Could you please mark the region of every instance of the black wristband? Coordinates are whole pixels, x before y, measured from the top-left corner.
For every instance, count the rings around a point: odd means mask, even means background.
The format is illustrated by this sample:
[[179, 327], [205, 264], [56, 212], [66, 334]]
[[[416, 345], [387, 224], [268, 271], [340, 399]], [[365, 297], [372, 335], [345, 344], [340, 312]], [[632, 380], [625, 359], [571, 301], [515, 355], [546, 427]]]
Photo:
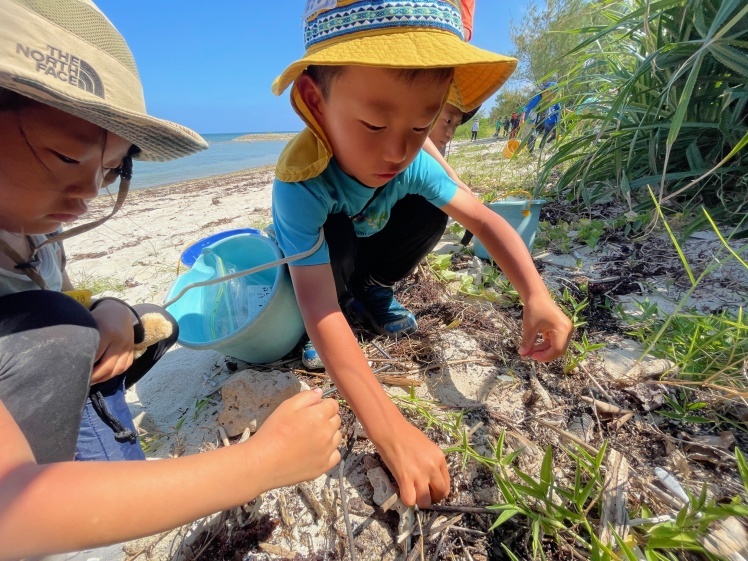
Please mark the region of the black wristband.
[[114, 297], [104, 297], [93, 302], [88, 311], [93, 311], [98, 305], [107, 300], [114, 301], [124, 306], [129, 309], [134, 318], [133, 324], [134, 332], [134, 340], [136, 344], [140, 342], [144, 339], [144, 330], [142, 326], [138, 312], [131, 306], [122, 300]]

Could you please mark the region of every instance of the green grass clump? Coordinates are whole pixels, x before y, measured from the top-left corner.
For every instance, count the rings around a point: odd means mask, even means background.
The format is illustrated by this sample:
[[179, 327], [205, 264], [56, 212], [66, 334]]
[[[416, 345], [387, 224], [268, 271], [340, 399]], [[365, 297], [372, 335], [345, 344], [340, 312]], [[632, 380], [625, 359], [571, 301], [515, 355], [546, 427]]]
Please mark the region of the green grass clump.
[[122, 295], [127, 288], [127, 286], [124, 281], [116, 277], [104, 276], [88, 273], [81, 271], [71, 276], [71, 281], [76, 290], [89, 290], [93, 296], [104, 294], [104, 293]]
[[[587, 38], [566, 56], [578, 63], [561, 85], [562, 103], [566, 110], [561, 126], [567, 130], [555, 154], [549, 159], [539, 182], [544, 183], [554, 170], [562, 170], [557, 189], [567, 191], [587, 204], [612, 193], [632, 204], [652, 205], [646, 196], [646, 187], [655, 189], [659, 204], [666, 202], [688, 215], [704, 204], [718, 222], [735, 224], [747, 211], [748, 165], [745, 148], [748, 142], [748, 5], [742, 0], [633, 0], [625, 3], [611, 3], [602, 11], [611, 23], [578, 30]], [[703, 215], [696, 213], [692, 228], [704, 226]]]

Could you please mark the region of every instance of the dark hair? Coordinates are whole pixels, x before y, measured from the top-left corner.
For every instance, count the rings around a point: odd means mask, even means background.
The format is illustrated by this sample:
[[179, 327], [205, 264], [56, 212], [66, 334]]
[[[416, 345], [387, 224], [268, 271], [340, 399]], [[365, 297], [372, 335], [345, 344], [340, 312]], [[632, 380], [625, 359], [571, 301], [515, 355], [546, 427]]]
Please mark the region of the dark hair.
[[34, 101], [13, 91], [4, 88], [0, 88], [0, 111], [19, 109], [22, 107], [29, 105]]
[[[385, 68], [391, 72], [399, 79], [409, 84], [411, 84], [417, 80], [425, 79], [435, 83], [440, 83], [452, 79], [454, 72], [454, 68], [448, 67], [445, 68], [403, 69], [391, 68]], [[310, 65], [305, 71], [319, 87], [324, 98], [327, 99], [329, 95], [331, 84], [344, 73], [347, 67], [345, 66]]]
[[476, 115], [481, 106], [479, 104], [479, 106], [472, 110], [464, 113], [460, 123], [461, 125], [466, 123]]

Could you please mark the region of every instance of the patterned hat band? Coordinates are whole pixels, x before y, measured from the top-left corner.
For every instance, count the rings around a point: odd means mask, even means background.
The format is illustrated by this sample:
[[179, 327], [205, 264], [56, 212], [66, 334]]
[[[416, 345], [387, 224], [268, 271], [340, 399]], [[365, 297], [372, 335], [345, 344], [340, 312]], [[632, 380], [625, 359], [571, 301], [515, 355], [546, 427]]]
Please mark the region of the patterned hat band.
[[305, 45], [307, 49], [315, 44], [335, 38], [361, 32], [398, 27], [439, 29], [448, 31], [463, 39], [463, 28], [460, 8], [448, 0], [397, 0], [381, 1], [364, 0], [337, 7], [320, 12], [317, 16], [306, 22], [305, 29]]

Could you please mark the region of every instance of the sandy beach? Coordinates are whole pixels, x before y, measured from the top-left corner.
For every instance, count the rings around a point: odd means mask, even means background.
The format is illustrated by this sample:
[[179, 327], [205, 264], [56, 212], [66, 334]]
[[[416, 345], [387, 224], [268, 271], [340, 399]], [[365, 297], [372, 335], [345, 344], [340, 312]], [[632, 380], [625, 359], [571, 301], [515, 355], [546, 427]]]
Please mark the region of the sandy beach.
[[[64, 242], [68, 259], [68, 273], [76, 286], [104, 289], [103, 294], [121, 297], [130, 302], [162, 302], [170, 283], [174, 280], [182, 251], [193, 242], [217, 232], [233, 228], [251, 227], [262, 228], [270, 222], [271, 191], [274, 166], [270, 165], [234, 173], [130, 192], [123, 208], [103, 226]], [[113, 205], [113, 198], [102, 196], [93, 201], [87, 214], [71, 227], [107, 214]]]

